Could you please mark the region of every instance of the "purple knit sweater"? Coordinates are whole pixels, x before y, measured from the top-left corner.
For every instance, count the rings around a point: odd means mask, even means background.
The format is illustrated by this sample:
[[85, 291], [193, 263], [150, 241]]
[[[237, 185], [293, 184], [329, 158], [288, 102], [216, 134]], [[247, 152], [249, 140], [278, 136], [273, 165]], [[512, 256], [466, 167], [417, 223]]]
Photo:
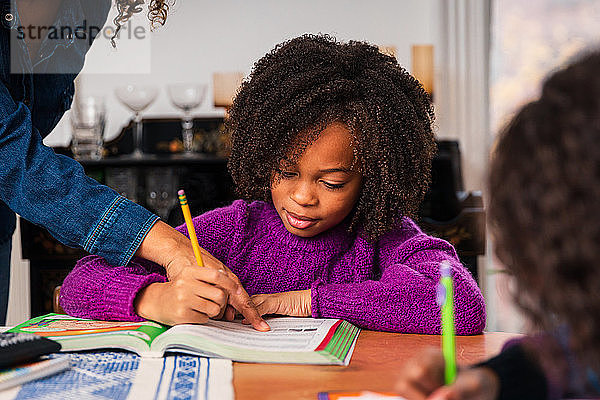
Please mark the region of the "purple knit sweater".
[[[485, 304], [480, 290], [468, 271], [459, 262], [453, 247], [445, 241], [425, 235], [411, 219], [404, 218], [401, 227], [385, 235], [375, 244], [371, 244], [357, 234], [349, 234], [344, 223], [313, 238], [302, 238], [288, 232], [272, 204], [258, 201], [250, 203], [238, 199], [230, 206], [213, 210], [195, 218], [194, 223], [200, 245], [230, 268], [238, 277], [250, 295], [298, 290], [311, 289], [313, 317], [340, 318], [367, 329], [398, 332], [436, 334], [440, 332], [440, 310], [435, 300], [440, 261], [449, 260], [452, 266], [455, 285], [455, 313], [457, 334], [479, 334], [485, 326]], [[128, 266], [113, 267], [99, 256], [89, 256], [80, 260], [64, 282], [60, 294], [60, 304], [69, 315], [96, 319], [142, 321], [135, 313], [133, 305], [136, 295], [141, 289], [154, 282], [166, 282], [165, 270], [156, 264], [136, 257]], [[186, 228], [182, 225], [176, 229], [187, 235]]]

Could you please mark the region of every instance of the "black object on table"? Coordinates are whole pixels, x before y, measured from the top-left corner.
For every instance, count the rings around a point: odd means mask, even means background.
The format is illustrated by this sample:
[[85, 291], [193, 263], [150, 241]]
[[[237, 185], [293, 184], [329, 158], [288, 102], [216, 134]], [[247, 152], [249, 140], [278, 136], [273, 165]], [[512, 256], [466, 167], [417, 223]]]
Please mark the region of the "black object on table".
[[19, 333], [0, 333], [0, 369], [16, 366], [24, 363], [38, 359], [40, 356], [60, 351], [61, 347], [59, 343], [41, 336], [33, 334]]

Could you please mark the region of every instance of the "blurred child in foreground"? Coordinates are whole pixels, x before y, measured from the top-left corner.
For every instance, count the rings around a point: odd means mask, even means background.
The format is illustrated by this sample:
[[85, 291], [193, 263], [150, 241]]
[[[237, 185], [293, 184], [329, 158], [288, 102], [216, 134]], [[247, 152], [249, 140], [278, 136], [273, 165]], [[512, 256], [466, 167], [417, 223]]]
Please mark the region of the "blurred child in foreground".
[[600, 398], [600, 273], [598, 260], [600, 245], [600, 52], [594, 52], [550, 76], [543, 85], [540, 98], [523, 107], [501, 135], [492, 156], [490, 180], [490, 215], [497, 255], [516, 282], [515, 301], [541, 333], [523, 340], [509, 342], [498, 356], [472, 367], [460, 370], [455, 383], [443, 387], [443, 361], [438, 349], [408, 366], [396, 389], [408, 399], [512, 399], [529, 400], [571, 397]]

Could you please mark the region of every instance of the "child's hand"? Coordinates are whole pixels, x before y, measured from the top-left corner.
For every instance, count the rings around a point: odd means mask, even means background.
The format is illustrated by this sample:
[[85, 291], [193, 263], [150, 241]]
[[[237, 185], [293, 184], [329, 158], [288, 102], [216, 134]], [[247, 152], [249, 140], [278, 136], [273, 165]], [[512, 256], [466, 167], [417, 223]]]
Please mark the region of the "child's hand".
[[251, 298], [261, 316], [267, 314], [276, 314], [301, 317], [307, 317], [311, 316], [311, 289], [307, 290], [292, 291], [270, 294], [261, 294], [252, 296]]
[[425, 353], [407, 363], [396, 386], [396, 392], [410, 400], [492, 400], [497, 397], [499, 390], [499, 383], [497, 375], [491, 370], [487, 368], [460, 369], [454, 383], [449, 386], [444, 386], [444, 361], [440, 349], [430, 348]]
[[[227, 287], [222, 287], [228, 291], [227, 302], [231, 308], [243, 315], [245, 319], [249, 321], [254, 328], [260, 331], [266, 331], [270, 330], [269, 325], [262, 319], [250, 297], [236, 275], [227, 267], [205, 250], [201, 249], [203, 260], [205, 267], [200, 267], [195, 263], [182, 268], [178, 274], [168, 278], [172, 281], [178, 280], [181, 276], [190, 271], [194, 271], [200, 269], [204, 269], [214, 271], [218, 271], [229, 279], [232, 285]], [[223, 315], [225, 308], [219, 314], [214, 316], [216, 319], [220, 319]]]
[[[227, 267], [203, 248], [200, 248], [204, 267], [199, 267], [196, 262], [191, 246], [188, 250], [181, 255], [174, 255], [171, 261], [172, 268], [170, 269], [171, 275], [167, 269], [167, 275], [170, 281], [176, 280], [184, 273], [189, 270], [206, 269], [217, 271], [222, 271], [231, 281], [234, 285], [227, 289], [228, 293], [228, 302], [231, 308], [244, 316], [252, 325], [256, 329], [260, 331], [266, 331], [271, 330], [269, 326], [261, 317], [243, 286], [236, 275]], [[216, 320], [222, 318], [225, 308], [218, 315], [214, 316]]]
[[[199, 268], [194, 255], [190, 240], [182, 234], [159, 220], [152, 228], [136, 252], [137, 256], [150, 260], [164, 267], [169, 281], [174, 282], [188, 269], [195, 270]], [[228, 289], [229, 303], [236, 310], [249, 320], [254, 328], [261, 331], [266, 331], [270, 329], [267, 323], [261, 318], [245, 290], [237, 277], [217, 259], [201, 247], [202, 256], [204, 265], [210, 269], [217, 270], [223, 270], [231, 281], [235, 284], [234, 288]]]
[[154, 283], [141, 290], [138, 294], [134, 303], [135, 312], [141, 317], [169, 325], [188, 323], [197, 323], [201, 324], [207, 322], [209, 318], [220, 318], [224, 311], [228, 300], [228, 292], [238, 290], [235, 282], [229, 278], [226, 272], [208, 268], [195, 267], [185, 269], [172, 280], [164, 283]]

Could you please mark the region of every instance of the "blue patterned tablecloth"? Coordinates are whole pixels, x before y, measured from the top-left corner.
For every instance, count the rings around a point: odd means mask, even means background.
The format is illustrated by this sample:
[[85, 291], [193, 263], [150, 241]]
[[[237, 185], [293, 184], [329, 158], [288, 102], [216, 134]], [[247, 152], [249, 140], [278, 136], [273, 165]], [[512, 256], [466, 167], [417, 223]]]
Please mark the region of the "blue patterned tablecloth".
[[173, 355], [158, 359], [142, 358], [135, 354], [126, 352], [87, 352], [83, 353], [57, 354], [52, 357], [70, 357], [72, 367], [67, 371], [14, 388], [0, 393], [0, 400], [45, 399], [83, 400], [92, 399], [96, 400], [155, 399], [203, 399], [207, 400], [220, 399], [233, 399], [232, 374], [232, 361], [181, 355]]

